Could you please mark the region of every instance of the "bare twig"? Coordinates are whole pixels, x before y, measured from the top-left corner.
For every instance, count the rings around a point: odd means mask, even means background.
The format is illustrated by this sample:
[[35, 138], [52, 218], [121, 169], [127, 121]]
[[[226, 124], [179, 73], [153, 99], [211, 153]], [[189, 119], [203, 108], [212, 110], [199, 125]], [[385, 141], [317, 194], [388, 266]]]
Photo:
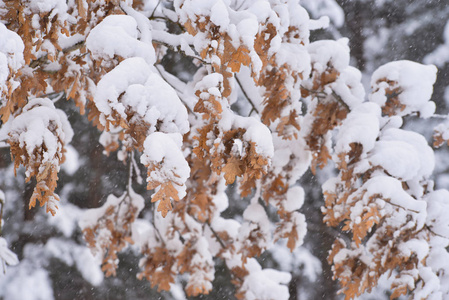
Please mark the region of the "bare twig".
[[162, 45], [166, 47], [175, 52], [181, 53], [184, 56], [188, 58], [196, 59], [197, 60], [204, 64], [210, 64], [202, 59], [201, 57], [187, 54], [184, 50], [182, 50], [180, 45], [175, 47], [175, 46], [169, 44], [163, 41], [153, 39], [152, 42]]
[[332, 97], [333, 95], [335, 99], [341, 104], [349, 111], [350, 111], [350, 108], [349, 107], [337, 93], [333, 90], [332, 91]]
[[445, 239], [449, 239], [449, 237], [444, 236], [433, 231], [429, 225], [425, 225], [426, 229], [430, 231], [428, 232], [431, 232], [433, 235], [438, 236]]
[[151, 20], [153, 18], [156, 11], [156, 10], [160, 4], [161, 2], [161, 0], [159, 0], [152, 12], [152, 13], [149, 18]]
[[210, 222], [206, 222], [207, 226], [209, 227], [211, 231], [214, 235], [214, 236], [217, 240], [223, 249], [226, 249], [226, 246], [223, 241], [219, 236], [218, 234], [212, 227], [209, 223]]
[[252, 107], [251, 111], [250, 111], [249, 115], [251, 115], [252, 111], [255, 111], [258, 115], [259, 113], [259, 112], [257, 108], [256, 108], [254, 103], [250, 98], [246, 92], [236, 74], [235, 77], [237, 83], [242, 91], [243, 94], [248, 101]]

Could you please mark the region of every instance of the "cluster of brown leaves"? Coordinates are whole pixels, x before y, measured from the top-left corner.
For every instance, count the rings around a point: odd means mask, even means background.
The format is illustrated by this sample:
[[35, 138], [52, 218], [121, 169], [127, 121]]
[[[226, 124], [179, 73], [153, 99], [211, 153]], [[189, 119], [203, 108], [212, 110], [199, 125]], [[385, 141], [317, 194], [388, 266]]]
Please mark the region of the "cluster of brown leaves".
[[221, 31], [219, 26], [216, 25], [211, 21], [209, 16], [202, 17], [198, 16], [196, 20], [189, 20], [184, 24], [183, 24], [188, 33], [194, 36], [199, 32], [207, 33], [207, 39], [210, 43], [200, 52], [200, 56], [204, 59], [218, 57], [221, 64], [217, 63], [215, 59], [212, 59], [212, 68], [214, 73], [220, 73], [223, 77], [223, 89], [222, 96], [225, 98], [231, 94], [231, 90], [230, 79], [232, 79], [235, 73], [239, 72], [242, 65], [245, 66], [249, 66], [251, 61], [249, 54], [249, 50], [246, 46], [241, 45], [237, 48], [234, 47], [231, 37], [225, 32]]
[[[401, 112], [406, 108], [405, 104], [401, 103], [398, 97], [402, 93], [402, 88], [398, 84], [398, 82], [386, 79], [387, 78], [382, 78], [377, 81], [376, 84], [378, 87], [381, 82], [385, 82], [388, 84], [388, 88], [385, 89], [385, 95], [387, 99], [385, 104], [382, 107], [382, 112], [384, 115], [391, 116], [396, 115]], [[374, 90], [373, 93], [377, 92], [379, 90]]]
[[[254, 143], [244, 141], [243, 136], [246, 132], [244, 128], [236, 128], [223, 132], [217, 125], [226, 104], [223, 100], [231, 94], [229, 81], [242, 66], [249, 66], [251, 62], [248, 49], [242, 45], [236, 48], [230, 43], [230, 38], [226, 33], [220, 32], [220, 28], [211, 23], [207, 16], [196, 20], [191, 20], [184, 25], [190, 34], [195, 35], [199, 32], [208, 32], [210, 40], [209, 46], [203, 49], [200, 54], [203, 59], [216, 57], [220, 59], [221, 65], [216, 65], [212, 59], [212, 71], [219, 73], [223, 76], [223, 84], [217, 88], [221, 91], [221, 97], [209, 94], [207, 90], [197, 91], [198, 102], [195, 106], [194, 111], [202, 114], [205, 123], [194, 137], [198, 144], [193, 150], [195, 155], [191, 164], [193, 179], [197, 183], [190, 189], [189, 198], [193, 198], [189, 204], [193, 204], [194, 209], [189, 210], [191, 214], [195, 216], [201, 221], [207, 221], [209, 216], [212, 203], [212, 196], [216, 192], [213, 187], [214, 179], [214, 174], [223, 174], [227, 184], [233, 184], [237, 177], [241, 177], [240, 184], [241, 195], [245, 197], [251, 194], [258, 180], [265, 176], [268, 160], [258, 154]], [[290, 109], [291, 102], [289, 89], [286, 85], [286, 78], [293, 77], [296, 84], [302, 78], [302, 74], [292, 71], [288, 65], [277, 66], [275, 55], [268, 55], [272, 39], [278, 34], [274, 24], [260, 24], [260, 31], [255, 39], [255, 49], [263, 64], [261, 74], [252, 74], [256, 84], [265, 88], [262, 116], [262, 121], [269, 126], [274, 122], [278, 124], [276, 129], [279, 135], [286, 139], [297, 138], [300, 128], [297, 118], [299, 113], [294, 109]], [[243, 264], [240, 268], [233, 269], [233, 282], [238, 289], [247, 273], [243, 265], [248, 258], [260, 255], [265, 250], [260, 245], [260, 241], [266, 239], [266, 235], [262, 232], [257, 224], [251, 223], [251, 229], [241, 248], [237, 249], [233, 246], [233, 242], [226, 232], [215, 232], [223, 247], [222, 253], [232, 253], [241, 255]], [[291, 226], [292, 220], [292, 213], [284, 210], [279, 206], [279, 214], [282, 220], [278, 225], [278, 230], [285, 232], [285, 226], [293, 229], [280, 238], [288, 238], [288, 245], [292, 251], [296, 246], [298, 235], [295, 226]], [[285, 193], [288, 188], [283, 177], [280, 181], [285, 188], [284, 190], [278, 185], [279, 181], [274, 180], [264, 186], [268, 188], [266, 194], [279, 193], [279, 204], [285, 197]], [[293, 28], [287, 35], [297, 35], [297, 29]], [[246, 294], [242, 291], [237, 293], [237, 298], [242, 298]], [[212, 182], [212, 188], [204, 186], [206, 182]], [[233, 148], [241, 145], [240, 153]], [[213, 43], [223, 46], [212, 47]], [[224, 49], [221, 53], [218, 49]]]
[[[419, 279], [416, 271], [419, 262], [425, 266], [425, 261], [418, 261], [416, 255], [406, 256], [398, 249], [400, 244], [413, 239], [418, 239], [424, 229], [417, 231], [416, 227], [406, 228], [405, 224], [396, 224], [392, 226], [388, 220], [394, 218], [394, 214], [404, 209], [398, 206], [392, 206], [393, 214], [386, 214], [378, 204], [379, 198], [389, 205], [390, 200], [381, 194], [372, 194], [359, 215], [360, 219], [355, 222], [351, 217], [351, 208], [364, 198], [366, 191], [360, 191], [357, 187], [369, 180], [374, 172], [381, 167], [374, 167], [360, 175], [354, 171], [354, 164], [358, 162], [363, 149], [361, 144], [353, 143], [349, 152], [339, 154], [340, 161], [338, 165], [341, 182], [337, 184], [334, 192], [324, 192], [325, 201], [324, 220], [328, 226], [336, 227], [342, 224], [342, 230], [352, 233], [352, 242], [349, 246], [341, 239], [336, 239], [327, 261], [333, 265], [334, 279], [338, 279], [342, 289], [339, 291], [345, 294], [345, 299], [351, 299], [365, 292], [370, 292], [372, 288], [376, 286], [381, 275], [396, 270], [398, 274], [391, 287], [393, 291], [391, 299], [407, 293], [408, 286], [406, 281], [400, 280], [401, 276], [412, 275], [416, 283]], [[367, 252], [374, 258], [367, 264], [363, 257]], [[408, 215], [408, 220], [412, 220], [412, 216]]]
[[[300, 126], [297, 119], [299, 112], [289, 107], [292, 103], [290, 89], [287, 85], [286, 78], [293, 78], [293, 85], [303, 79], [303, 74], [293, 70], [286, 64], [279, 66], [276, 62], [276, 54], [268, 55], [272, 39], [278, 34], [276, 28], [271, 22], [267, 24], [261, 24], [261, 28], [256, 36], [254, 45], [256, 52], [262, 60], [263, 65], [261, 73], [254, 76], [256, 84], [265, 87], [263, 105], [263, 109], [261, 113], [261, 121], [269, 127], [274, 122], [279, 121], [276, 130], [279, 136], [286, 139], [298, 138], [298, 133]], [[285, 37], [292, 35], [299, 37], [298, 29], [291, 26]], [[288, 109], [288, 113], [284, 112]]]
[[95, 255], [100, 248], [103, 255], [102, 256], [102, 269], [106, 274], [106, 276], [116, 275], [116, 270], [119, 262], [117, 254], [129, 244], [133, 244], [131, 237], [131, 226], [137, 218], [138, 208], [132, 204], [131, 199], [129, 195], [125, 195], [118, 205], [111, 205], [107, 207], [104, 214], [100, 217], [95, 225], [83, 228], [83, 234], [88, 246]]
[[443, 137], [443, 132], [437, 131], [437, 129], [434, 133], [433, 138], [434, 139], [433, 146], [436, 147], [440, 147], [445, 143], [447, 143], [449, 147], [449, 140], [445, 140]]
[[[78, 21], [75, 25], [60, 21], [57, 14], [52, 11], [38, 14], [40, 30], [33, 29], [31, 22], [35, 14], [22, 1], [4, 1], [0, 16], [9, 29], [19, 34], [23, 41], [25, 47], [24, 52], [25, 66], [16, 72], [10, 72], [9, 79], [17, 81], [19, 85], [15, 88], [8, 81], [8, 90], [2, 92], [2, 97], [7, 100], [0, 109], [1, 120], [4, 124], [12, 115], [21, 113], [21, 109], [28, 103], [27, 99], [43, 96], [50, 85], [52, 90], [59, 92], [64, 91], [68, 99], [74, 99], [83, 114], [86, 94], [91, 101], [90, 88], [90, 81], [103, 75], [106, 71], [100, 74], [92, 67], [91, 72], [72, 73], [68, 72], [69, 66], [74, 63], [81, 67], [86, 64], [85, 57], [86, 51], [82, 42], [69, 49], [62, 49], [58, 42], [59, 34], [63, 34], [67, 36], [85, 33], [89, 25], [93, 26], [101, 21], [103, 17], [117, 10], [118, 6], [111, 1], [102, 6], [94, 1], [87, 1], [89, 9], [85, 11], [82, 1], [77, 1], [78, 15]], [[33, 157], [29, 157], [24, 148], [20, 147], [18, 143], [11, 141], [11, 154], [14, 158], [15, 169], [21, 164], [34, 171], [26, 179], [30, 180], [31, 176], [36, 176], [37, 184], [30, 201], [30, 207], [34, 207], [37, 199], [42, 206], [47, 203], [47, 211], [54, 215], [57, 207], [54, 203], [59, 200], [58, 194], [54, 193], [56, 187], [58, 166], [52, 165], [40, 166], [39, 162], [42, 158], [45, 151], [45, 145], [33, 152]], [[52, 62], [58, 61], [61, 65], [61, 69], [49, 71], [45, 68]], [[46, 41], [50, 41], [53, 48], [49, 49], [44, 47]], [[44, 55], [40, 57], [33, 55], [38, 51], [44, 51]], [[63, 152], [57, 159], [61, 164], [64, 159]]]
[[144, 258], [141, 261], [140, 266], [143, 270], [138, 275], [138, 279], [146, 278], [151, 284], [152, 288], [158, 285], [158, 291], [166, 290], [165, 291], [170, 290], [170, 284], [174, 282], [176, 274], [174, 266], [176, 265], [176, 255], [173, 250], [169, 250], [164, 247], [157, 246], [155, 247], [147, 247], [141, 252], [144, 254]]
[[[198, 135], [193, 137], [198, 143], [193, 152], [201, 161], [210, 163], [212, 171], [219, 175], [223, 173], [227, 184], [231, 184], [235, 182], [236, 177], [242, 177], [241, 187], [243, 196], [249, 195], [257, 180], [266, 173], [266, 167], [268, 164], [268, 159], [257, 152], [255, 143], [251, 142], [245, 141], [243, 137], [246, 132], [245, 128], [234, 128], [224, 132], [220, 128], [218, 122], [221, 118], [221, 114], [223, 110], [222, 103], [222, 98], [217, 99], [217, 96], [210, 94], [206, 90], [195, 92], [199, 99], [193, 110], [202, 114], [206, 122], [204, 126], [198, 129]], [[239, 146], [235, 143], [240, 143], [242, 148], [239, 154], [234, 148]]]
[[[49, 84], [55, 92], [65, 91], [67, 99], [73, 99], [84, 115], [86, 98], [90, 103], [93, 99], [91, 92], [92, 82], [96, 83], [105, 74], [109, 71], [113, 64], [106, 67], [99, 62], [95, 64], [88, 64], [86, 57], [86, 49], [83, 41], [71, 47], [63, 49], [59, 44], [59, 35], [63, 34], [68, 37], [78, 34], [85, 35], [89, 29], [101, 22], [105, 17], [111, 14], [123, 14], [119, 5], [119, 0], [112, 0], [101, 3], [91, 0], [87, 0], [87, 9], [83, 5], [83, 1], [76, 1], [76, 6], [69, 9], [69, 13], [76, 14], [77, 23], [61, 22], [58, 14], [51, 11], [38, 14], [40, 29], [35, 31], [30, 22], [35, 14], [25, 4], [18, 1], [5, 1], [4, 8], [1, 18], [6, 21], [8, 29], [17, 32], [22, 39], [25, 47], [24, 51], [25, 67], [26, 71], [20, 70], [14, 74], [14, 79], [20, 82], [19, 88], [6, 94], [8, 102], [0, 108], [1, 121], [6, 122], [10, 114], [14, 114], [24, 106], [28, 97], [38, 97], [44, 94]], [[46, 67], [52, 62], [58, 62], [62, 67], [57, 70], [47, 70]], [[73, 70], [72, 64], [78, 65], [81, 71], [68, 72], [69, 69]], [[44, 47], [46, 41], [50, 41], [53, 48], [49, 49]], [[44, 55], [37, 57], [32, 53], [43, 51]], [[90, 115], [90, 119], [95, 119], [95, 111]]]
[[325, 135], [341, 123], [346, 117], [349, 110], [348, 106], [343, 102], [339, 96], [335, 93], [328, 95], [324, 92], [325, 86], [335, 82], [340, 74], [333, 66], [329, 64], [326, 70], [322, 73], [312, 70], [311, 77], [313, 84], [311, 89], [302, 88], [301, 91], [303, 97], [311, 96], [317, 100], [317, 105], [312, 113], [314, 118], [310, 132], [306, 138], [306, 142], [313, 154], [313, 160], [311, 168], [314, 174], [316, 171], [316, 167], [323, 168], [331, 158], [328, 147], [327, 149]]
[[217, 192], [218, 177], [213, 176], [212, 170], [208, 164], [204, 164], [203, 160], [199, 159], [196, 155], [192, 155], [187, 159], [190, 161], [191, 175], [190, 185], [187, 190], [187, 194], [186, 201], [188, 201], [188, 214], [203, 223], [209, 222], [213, 216], [215, 208], [213, 201], [213, 197]]
[[[359, 180], [359, 174], [354, 174], [354, 164], [358, 162], [363, 149], [362, 145], [358, 143], [351, 143], [350, 146], [351, 150], [347, 153], [340, 153], [339, 155], [340, 162], [336, 165], [340, 171], [341, 182], [337, 183], [334, 193], [324, 192], [325, 210], [324, 217], [324, 221], [328, 226], [335, 227], [345, 220], [348, 220], [350, 215], [350, 204], [347, 203], [349, 196], [357, 191], [357, 180]], [[363, 183], [369, 179], [369, 172], [366, 176], [361, 177]], [[341, 206], [345, 208], [337, 210], [332, 209], [337, 206]]]
[[[190, 273], [190, 277], [185, 289], [188, 296], [197, 296], [201, 294], [209, 294], [212, 284], [207, 286], [203, 283], [207, 282], [212, 283], [213, 278], [208, 277], [204, 278], [204, 274], [210, 273], [213, 269], [213, 265], [203, 264], [197, 261], [193, 260], [198, 251], [197, 249], [198, 245], [197, 244], [198, 238], [194, 236], [184, 243], [184, 247], [182, 251], [178, 254], [177, 258], [179, 269], [179, 274]], [[196, 276], [200, 276], [201, 280], [197, 280]]]
[[[231, 37], [226, 33], [220, 31], [220, 27], [212, 23], [209, 17], [199, 18], [195, 20], [189, 20], [184, 26], [190, 34], [195, 35], [199, 32], [207, 32], [211, 43], [199, 53], [203, 59], [208, 58], [212, 60], [212, 72], [221, 74], [224, 80], [218, 88], [221, 92], [220, 98], [205, 91], [197, 91], [198, 101], [194, 108], [195, 112], [202, 114], [206, 124], [198, 130], [198, 135], [194, 137], [198, 142], [198, 146], [193, 150], [197, 157], [204, 161], [209, 160], [213, 171], [219, 175], [223, 173], [227, 184], [233, 184], [236, 177], [243, 177], [244, 194], [250, 193], [256, 179], [260, 178], [265, 173], [264, 169], [269, 161], [256, 152], [254, 143], [244, 142], [242, 137], [246, 133], [244, 128], [236, 128], [222, 133], [217, 123], [221, 118], [221, 114], [225, 108], [223, 102], [231, 93], [230, 79], [240, 70], [241, 66], [249, 66], [250, 62], [249, 51], [243, 44], [236, 49], [231, 42]], [[232, 150], [236, 139], [245, 144], [241, 155], [236, 155]], [[216, 63], [213, 57], [219, 57], [220, 64]], [[221, 142], [209, 143], [219, 137]], [[221, 151], [221, 146], [224, 146], [225, 150]], [[215, 138], [210, 138], [212, 133]]]
[[[164, 218], [169, 211], [173, 209], [171, 201], [179, 201], [178, 191], [175, 187], [175, 185], [181, 186], [184, 183], [173, 180], [167, 180], [163, 182], [153, 180], [149, 180], [147, 186], [147, 190], [157, 189], [154, 195], [153, 193], [151, 202], [155, 202], [160, 201], [158, 205], [157, 211], [161, 213]], [[148, 169], [148, 178], [152, 178], [152, 173], [158, 171], [163, 168], [163, 162], [158, 164], [152, 163], [146, 166]], [[172, 177], [179, 178], [179, 177], [176, 173], [172, 171]]]
[[275, 204], [280, 221], [276, 223], [276, 228], [274, 234], [277, 240], [282, 238], [287, 239], [287, 246], [292, 253], [296, 249], [298, 241], [298, 233], [296, 229], [296, 224], [294, 220], [294, 212], [286, 210], [283, 206], [284, 200], [286, 199], [289, 186], [288, 182], [288, 178], [280, 174], [276, 175], [271, 171], [263, 180], [263, 190], [262, 197], [267, 205], [271, 202]]
[[[16, 135], [21, 133], [10, 133], [10, 137], [8, 141], [10, 148], [11, 157], [14, 162], [14, 167], [15, 173], [21, 164], [26, 167], [28, 172], [26, 180], [27, 182], [34, 176], [37, 182], [29, 203], [29, 209], [35, 206], [37, 199], [39, 202], [41, 207], [46, 204], [46, 212], [50, 212], [54, 216], [57, 208], [56, 201], [59, 201], [59, 197], [55, 192], [57, 185], [59, 165], [64, 162], [65, 158], [64, 153], [66, 149], [62, 148], [61, 152], [55, 153], [55, 157], [52, 159], [53, 163], [49, 161], [43, 163], [47, 151], [47, 147], [44, 142], [39, 147], [34, 149], [31, 154], [27, 151], [27, 147], [26, 143], [21, 144]], [[59, 143], [64, 148], [64, 142], [58, 135], [57, 132], [58, 129], [56, 124], [52, 123], [50, 128], [52, 133], [56, 136]]]
[[[387, 226], [383, 226], [376, 230], [374, 244], [368, 249], [353, 245], [348, 248], [345, 242], [338, 238], [334, 243], [328, 259], [328, 263], [333, 264], [334, 279], [338, 279], [342, 288], [340, 292], [345, 294], [345, 299], [352, 299], [366, 292], [370, 292], [372, 288], [376, 286], [381, 275], [386, 273], [391, 274], [392, 270], [397, 270], [396, 280], [393, 281], [391, 288], [394, 292], [390, 295], [390, 299], [395, 299], [401, 295], [405, 295], [410, 287], [408, 280], [401, 280], [401, 277], [413, 278], [416, 284], [421, 279], [416, 271], [419, 263], [426, 265], [424, 260], [420, 262], [416, 255], [406, 256], [399, 250], [398, 245], [402, 243], [416, 238], [417, 234], [414, 228], [410, 229], [400, 230], [400, 234], [393, 234], [399, 229]], [[362, 258], [365, 250], [369, 250], [373, 258], [369, 264]], [[341, 255], [341, 251], [345, 252], [344, 259], [336, 259], [337, 254]]]
[[[162, 240], [162, 246], [156, 246], [148, 245], [142, 249], [143, 257], [140, 262], [140, 267], [142, 270], [138, 275], [139, 280], [145, 278], [150, 282], [152, 287], [158, 286], [158, 291], [166, 291], [170, 290], [170, 284], [175, 283], [175, 277], [179, 274], [190, 273], [186, 288], [186, 292], [188, 296], [196, 296], [200, 294], [208, 294], [211, 287], [205, 286], [204, 282], [211, 282], [214, 278], [203, 278], [203, 275], [209, 272], [213, 265], [204, 265], [198, 260], [193, 259], [197, 253], [197, 249], [198, 233], [193, 233], [190, 239], [184, 242], [180, 251], [173, 249], [168, 249]], [[178, 238], [171, 234], [167, 234], [172, 238]], [[200, 281], [196, 276], [201, 276]], [[186, 233], [187, 229], [182, 232]], [[181, 212], [178, 209], [177, 213]]]

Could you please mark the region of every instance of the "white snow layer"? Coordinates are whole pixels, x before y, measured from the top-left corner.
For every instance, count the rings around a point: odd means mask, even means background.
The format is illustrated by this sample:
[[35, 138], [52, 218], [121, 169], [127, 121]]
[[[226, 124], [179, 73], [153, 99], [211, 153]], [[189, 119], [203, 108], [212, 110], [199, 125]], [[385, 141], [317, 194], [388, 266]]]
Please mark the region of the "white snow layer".
[[12, 121], [9, 134], [11, 140], [18, 142], [20, 147], [25, 147], [30, 157], [34, 157], [34, 150], [39, 149], [45, 146], [46, 151], [43, 155], [43, 160], [39, 163], [43, 166], [48, 162], [59, 167], [59, 159], [62, 154], [62, 146], [60, 139], [65, 145], [69, 144], [73, 136], [73, 131], [68, 120], [66, 115], [62, 110], [56, 109], [52, 101], [46, 98], [36, 98], [29, 101], [29, 103], [23, 108], [23, 112]]
[[3, 299], [16, 300], [49, 300], [54, 299], [52, 284], [48, 272], [43, 269], [34, 269], [29, 263], [10, 270], [5, 280], [0, 281], [0, 295]]
[[52, 238], [45, 244], [45, 251], [51, 256], [60, 260], [69, 266], [75, 266], [79, 271], [84, 279], [94, 286], [98, 286], [103, 281], [104, 275], [99, 265], [89, 249], [87, 247], [79, 245], [73, 242], [57, 238]]
[[[402, 60], [388, 63], [378, 68], [373, 74], [371, 80], [371, 84], [373, 92], [370, 96], [370, 101], [374, 102], [383, 107], [387, 100], [387, 89], [399, 87], [399, 91], [398, 98], [401, 104], [406, 106], [404, 110], [396, 113], [402, 116], [415, 112], [419, 112], [420, 116], [424, 118], [430, 117], [435, 111], [435, 102], [429, 101], [433, 92], [433, 85], [436, 80], [437, 67], [430, 65], [423, 65], [415, 62]], [[392, 82], [391, 87], [387, 81]]]
[[6, 265], [16, 265], [20, 262], [19, 261], [15, 253], [8, 249], [7, 241], [2, 237], [0, 237], [0, 278], [6, 271]]
[[111, 115], [113, 110], [117, 112], [123, 119], [127, 119], [127, 111], [135, 112], [136, 116], [151, 124], [150, 133], [156, 131], [156, 124], [161, 120], [160, 130], [169, 133], [179, 132], [183, 134], [189, 131], [189, 123], [187, 117], [187, 110], [172, 87], [159, 76], [142, 58], [135, 57], [124, 60], [116, 67], [102, 78], [98, 84], [94, 99], [97, 107], [101, 113], [111, 120], [115, 119]]
[[271, 269], [262, 269], [258, 262], [253, 258], [249, 258], [245, 266], [249, 273], [245, 278], [241, 289], [246, 290], [245, 299], [254, 300], [289, 299], [289, 294], [287, 285], [291, 279], [291, 274]]
[[[139, 34], [138, 24], [133, 17], [126, 15], [110, 15], [94, 28], [90, 32], [86, 40], [86, 48], [92, 53], [94, 57], [107, 58], [111, 59], [116, 55], [120, 56], [124, 58], [139, 57], [143, 58], [148, 64], [153, 65], [156, 61], [154, 49], [150, 43], [146, 43], [138, 40]], [[151, 31], [145, 30], [146, 35]]]
[[190, 175], [190, 168], [181, 150], [182, 142], [182, 136], [178, 133], [167, 134], [159, 132], [156, 132], [149, 135], [145, 140], [143, 153], [141, 157], [141, 163], [145, 165], [159, 165], [162, 167], [153, 171], [148, 176], [147, 181], [150, 181], [162, 183], [169, 181], [171, 181], [175, 183], [174, 187], [177, 189], [179, 198], [183, 198], [186, 194], [186, 188], [185, 183]]
[[[4, 24], [0, 23], [0, 96], [2, 91], [6, 90], [7, 88], [6, 82], [10, 74], [9, 68], [10, 70], [15, 71], [19, 69], [24, 63], [24, 55], [23, 57], [24, 46], [23, 42], [19, 35], [12, 31], [8, 30]], [[17, 87], [19, 84], [19, 82], [11, 81], [13, 88]]]
[[350, 144], [355, 143], [361, 144], [363, 147], [363, 154], [369, 151], [373, 148], [379, 133], [380, 128], [379, 121], [381, 111], [380, 107], [374, 103], [366, 103], [366, 102], [357, 106], [350, 112], [340, 128], [337, 136], [337, 140], [335, 150], [338, 153], [348, 153], [351, 149]]
[[44, 13], [49, 12], [53, 10], [57, 10], [52, 12], [52, 14], [57, 14], [55, 13], [60, 12], [61, 13], [66, 11], [67, 9], [67, 5], [65, 0], [33, 0], [29, 1], [29, 7], [33, 13]]

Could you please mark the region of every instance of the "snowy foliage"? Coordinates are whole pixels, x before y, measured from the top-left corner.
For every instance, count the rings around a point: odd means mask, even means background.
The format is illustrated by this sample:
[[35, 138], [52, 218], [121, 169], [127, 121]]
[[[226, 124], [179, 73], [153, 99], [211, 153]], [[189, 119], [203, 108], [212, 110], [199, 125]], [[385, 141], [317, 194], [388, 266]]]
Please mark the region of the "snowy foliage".
[[[0, 282], [0, 297], [46, 299], [54, 297], [48, 272], [33, 265], [47, 264], [54, 258], [76, 269], [91, 286], [100, 285], [105, 276], [116, 276], [123, 251], [131, 251], [140, 257], [138, 279], [147, 279], [159, 291], [178, 290], [181, 283], [188, 297], [212, 293], [219, 262], [227, 269], [238, 299], [289, 299], [289, 284], [299, 267], [311, 283], [324, 266], [303, 246], [308, 230], [304, 206], [308, 196], [299, 182], [309, 169], [314, 175], [333, 161], [337, 169], [322, 186], [324, 197], [323, 220], [332, 232], [337, 232], [328, 260], [347, 300], [371, 291], [387, 276], [391, 283], [392, 297], [409, 294], [414, 298], [444, 299], [449, 294], [449, 264], [439, 263], [448, 259], [449, 225], [444, 216], [449, 212], [448, 190], [435, 190], [432, 176], [436, 162], [434, 152], [422, 135], [404, 128], [404, 118], [417, 116], [427, 120], [435, 114], [436, 104], [431, 100], [437, 67], [404, 60], [387, 63], [372, 73], [370, 94], [366, 96], [361, 71], [350, 65], [349, 39], [311, 40], [311, 33], [332, 23], [341, 28], [345, 16], [335, 1], [262, 0], [246, 1], [230, 0], [120, 1], [91, 1], [33, 0], [25, 3], [0, 1], [0, 75], [2, 129], [0, 135], [9, 145], [15, 172], [24, 166], [26, 181], [37, 180], [28, 208], [34, 207], [37, 200], [56, 218], [50, 222], [61, 236], [45, 239], [45, 246], [24, 246], [23, 261]], [[76, 125], [59, 106], [63, 98], [73, 102], [101, 133], [99, 140], [106, 155], [113, 155], [127, 171], [120, 197], [108, 192], [106, 202], [84, 211], [68, 203], [67, 210], [57, 211], [60, 198], [56, 192], [58, 176], [67, 151], [72, 167], [62, 168], [69, 176], [77, 171], [76, 154], [70, 145]], [[167, 60], [182, 56], [195, 69], [185, 77], [167, 67]], [[5, 238], [0, 237], [0, 260], [2, 266], [19, 264], [16, 256], [8, 249]], [[436, 129], [436, 143], [440, 145], [449, 139], [449, 125], [443, 124]], [[19, 295], [22, 283], [32, 286], [42, 282], [40, 293]], [[427, 57], [427, 61], [441, 65], [446, 44]], [[255, 259], [267, 253], [281, 266], [279, 271]], [[76, 223], [93, 255], [69, 238], [77, 235]], [[146, 167], [146, 187], [152, 195], [143, 198], [141, 170]], [[229, 217], [230, 202], [239, 199], [239, 215]]]

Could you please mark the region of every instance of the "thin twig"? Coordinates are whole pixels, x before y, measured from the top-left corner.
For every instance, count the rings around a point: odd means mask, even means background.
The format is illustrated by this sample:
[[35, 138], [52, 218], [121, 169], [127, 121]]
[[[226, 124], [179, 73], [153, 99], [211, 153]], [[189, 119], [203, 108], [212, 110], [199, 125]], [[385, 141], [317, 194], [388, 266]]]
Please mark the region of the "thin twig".
[[156, 239], [157, 238], [159, 238], [165, 248], [165, 246], [166, 244], [161, 234], [154, 221], [155, 220], [154, 205], [152, 205], [153, 215], [152, 222], [151, 222], [155, 231], [157, 235]]
[[252, 107], [252, 109], [250, 113], [250, 115], [252, 111], [255, 111], [258, 115], [259, 113], [259, 112], [257, 108], [256, 108], [254, 103], [250, 98], [246, 92], [237, 76], [237, 74], [235, 77], [236, 81], [245, 97], [251, 105]]
[[175, 52], [181, 53], [184, 56], [188, 58], [196, 59], [197, 60], [204, 64], [210, 64], [202, 59], [201, 57], [187, 54], [184, 50], [182, 50], [180, 45], [175, 47], [175, 46], [169, 44], [163, 41], [153, 39], [152, 42], [162, 45], [166, 47]]
[[332, 90], [332, 94], [337, 101], [341, 103], [339, 104], [341, 104], [349, 111], [350, 111], [350, 107], [345, 103], [341, 97], [337, 94], [336, 93], [334, 90]]
[[159, 0], [152, 13], [149, 18], [150, 19], [152, 19], [153, 18], [156, 11], [156, 10], [160, 4], [161, 2], [161, 0]]
[[430, 232], [436, 236], [438, 236], [442, 238], [449, 239], [449, 237], [444, 236], [433, 231], [429, 225], [425, 225], [426, 229], [430, 231]]
[[67, 53], [81, 48], [84, 46], [85, 42], [86, 41], [81, 41], [73, 45], [63, 49], [62, 50], [63, 53]]
[[406, 208], [402, 206], [391, 202], [391, 199], [388, 200], [390, 201], [384, 200], [385, 201], [391, 205], [397, 207], [402, 208], [402, 209], [410, 211], [418, 214], [419, 213], [421, 212], [408, 208]]
[[226, 249], [226, 246], [222, 240], [217, 233], [212, 227], [209, 223], [210, 222], [206, 222], [206, 223], [212, 232], [219, 243], [223, 249]]
[[323, 92], [319, 92], [315, 90], [312, 90], [307, 88], [302, 85], [300, 85], [300, 88], [305, 90], [309, 92], [312, 95], [317, 98], [322, 99], [326, 98], [327, 94], [326, 94]]

